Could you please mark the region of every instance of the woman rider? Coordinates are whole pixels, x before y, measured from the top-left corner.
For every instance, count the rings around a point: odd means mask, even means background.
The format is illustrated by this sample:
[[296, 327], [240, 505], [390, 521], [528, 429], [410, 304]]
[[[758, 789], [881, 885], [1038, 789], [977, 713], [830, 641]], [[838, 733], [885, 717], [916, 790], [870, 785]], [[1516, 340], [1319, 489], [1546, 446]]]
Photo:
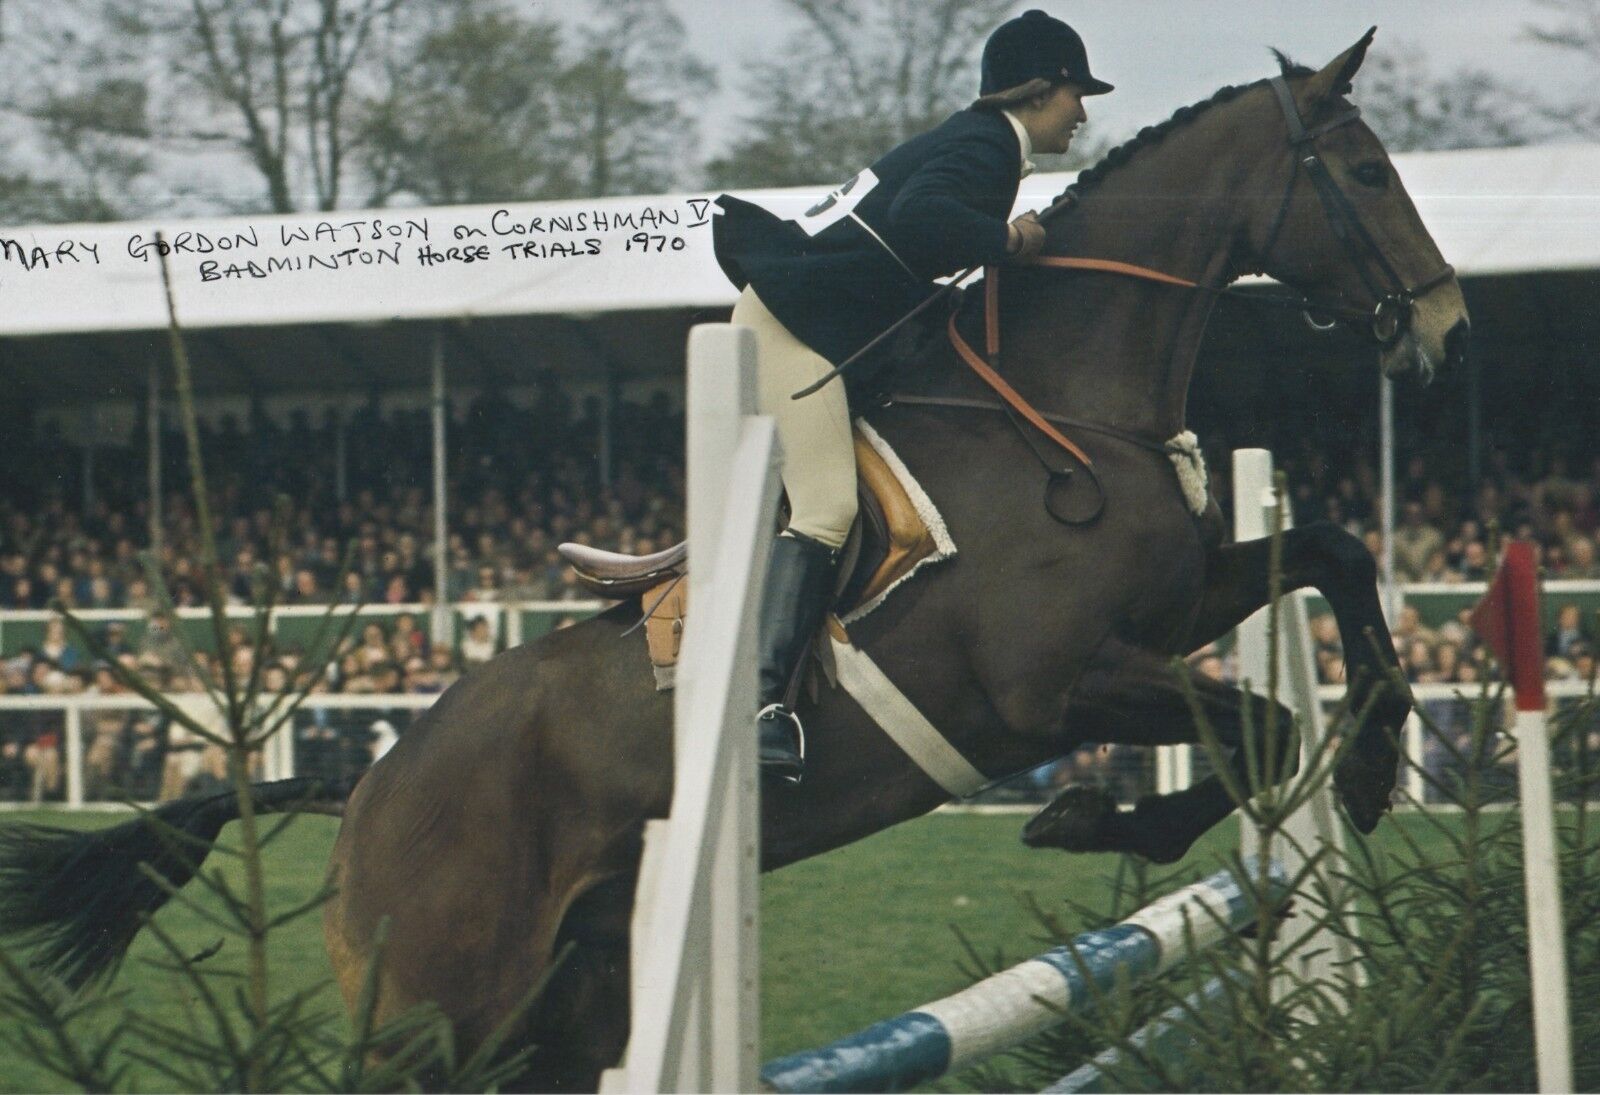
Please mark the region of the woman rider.
[[713, 230], [719, 264], [741, 292], [731, 320], [756, 332], [760, 411], [775, 416], [784, 457], [782, 479], [790, 508], [789, 526], [774, 540], [760, 625], [760, 759], [763, 773], [797, 783], [804, 769], [800, 720], [783, 704], [788, 686], [833, 597], [839, 554], [856, 516], [856, 473], [849, 406], [843, 384], [830, 384], [797, 401], [790, 396], [817, 381], [937, 290], [934, 280], [969, 267], [1035, 255], [1044, 244], [1044, 228], [1031, 213], [1007, 222], [1031, 153], [1064, 153], [1076, 126], [1086, 119], [1081, 98], [1113, 89], [1090, 74], [1083, 41], [1067, 24], [1033, 9], [994, 30], [982, 53], [980, 98], [933, 130], [901, 144], [795, 220], [783, 220], [758, 207], [724, 194]]

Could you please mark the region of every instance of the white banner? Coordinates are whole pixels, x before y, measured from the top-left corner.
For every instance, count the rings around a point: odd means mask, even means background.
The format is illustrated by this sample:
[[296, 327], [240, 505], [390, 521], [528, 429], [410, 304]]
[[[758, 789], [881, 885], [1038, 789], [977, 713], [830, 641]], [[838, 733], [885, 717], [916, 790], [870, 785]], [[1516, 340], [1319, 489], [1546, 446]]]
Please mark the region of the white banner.
[[[729, 306], [737, 295], [714, 260], [711, 235], [714, 193], [570, 201], [128, 223], [0, 228], [0, 336], [61, 332], [164, 328], [166, 321], [155, 240], [158, 227], [170, 253], [180, 320], [189, 327], [236, 326]], [[1600, 268], [1600, 145], [1569, 145], [1396, 155], [1394, 162], [1442, 252], [1463, 275]], [[846, 214], [873, 180], [867, 171], [851, 187], [750, 191], [739, 196], [804, 225]], [[1042, 209], [1073, 179], [1069, 174], [1052, 174], [1025, 179], [1016, 209]]]

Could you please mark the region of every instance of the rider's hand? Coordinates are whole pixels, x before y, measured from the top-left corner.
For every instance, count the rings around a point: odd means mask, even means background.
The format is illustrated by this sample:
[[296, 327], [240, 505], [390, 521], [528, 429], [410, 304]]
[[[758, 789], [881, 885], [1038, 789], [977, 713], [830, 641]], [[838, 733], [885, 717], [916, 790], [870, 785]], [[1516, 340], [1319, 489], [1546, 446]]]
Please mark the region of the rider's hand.
[[1035, 213], [1030, 211], [1014, 219], [1008, 226], [1007, 253], [1014, 258], [1025, 259], [1038, 255], [1044, 247], [1047, 232]]

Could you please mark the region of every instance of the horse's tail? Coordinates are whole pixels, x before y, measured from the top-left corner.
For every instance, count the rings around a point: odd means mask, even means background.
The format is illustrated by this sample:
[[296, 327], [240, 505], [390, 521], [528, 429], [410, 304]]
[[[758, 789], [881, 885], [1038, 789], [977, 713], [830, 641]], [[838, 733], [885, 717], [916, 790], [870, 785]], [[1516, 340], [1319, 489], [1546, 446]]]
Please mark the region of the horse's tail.
[[[168, 900], [168, 890], [145, 874], [144, 866], [177, 889], [197, 873], [225, 824], [240, 817], [239, 797], [231, 790], [177, 800], [127, 822], [100, 830], [78, 831], [28, 824], [0, 824], [0, 933], [31, 950], [30, 963], [76, 989], [116, 968], [144, 921]], [[360, 775], [336, 779], [299, 778], [250, 785], [255, 809], [263, 814], [296, 810], [327, 813], [344, 804]]]

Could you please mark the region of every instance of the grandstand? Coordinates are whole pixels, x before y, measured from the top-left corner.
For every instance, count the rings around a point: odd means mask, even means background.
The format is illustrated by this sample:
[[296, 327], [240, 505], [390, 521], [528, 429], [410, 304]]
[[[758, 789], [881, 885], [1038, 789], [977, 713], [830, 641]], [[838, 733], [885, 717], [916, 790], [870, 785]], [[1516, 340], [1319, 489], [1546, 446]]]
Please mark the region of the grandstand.
[[[682, 348], [692, 323], [724, 318], [734, 296], [711, 257], [708, 195], [194, 221], [160, 226], [195, 372], [228, 585], [242, 605], [259, 564], [284, 602], [266, 658], [287, 684], [321, 653], [312, 639], [325, 603], [364, 604], [353, 641], [336, 656], [287, 753], [268, 762], [315, 771], [364, 765], [450, 680], [496, 650], [591, 613], [552, 551], [563, 538], [645, 553], [682, 536]], [[1384, 491], [1375, 371], [1354, 339], [1310, 336], [1296, 316], [1229, 303], [1217, 312], [1190, 416], [1214, 468], [1236, 447], [1270, 447], [1289, 471], [1296, 524], [1326, 516], [1355, 530], [1393, 567], [1396, 633], [1407, 670], [1420, 685], [1467, 685], [1488, 671], [1458, 616], [1481, 592], [1491, 526], [1538, 540], [1549, 578], [1550, 675], [1575, 682], [1592, 675], [1600, 604], [1600, 451], [1591, 428], [1600, 393], [1593, 300], [1600, 263], [1600, 145], [1407, 154], [1395, 161], [1441, 249], [1460, 271], [1476, 328], [1468, 368], [1425, 391], [1394, 391], [1394, 489]], [[0, 757], [0, 801], [96, 802], [122, 792], [154, 799], [208, 778], [206, 749], [172, 736], [67, 639], [49, 606], [60, 600], [85, 613], [118, 655], [161, 674], [173, 692], [196, 687], [175, 669], [181, 635], [202, 642], [194, 525], [172, 405], [154, 225], [0, 228], [0, 375], [7, 387], [7, 459], [0, 467]], [[1108, 771], [1130, 797], [1149, 783], [1148, 769], [1087, 753], [1033, 779], [1039, 785]], [[153, 546], [179, 614], [164, 618], [137, 555]], [[1018, 207], [1039, 208], [1071, 178], [1028, 178]], [[777, 210], [806, 207], [815, 189], [745, 194]], [[1198, 652], [1202, 672], [1232, 673], [1227, 650]], [[1325, 682], [1339, 675], [1336, 638], [1318, 645]], [[281, 545], [270, 542], [277, 497], [290, 498]], [[490, 259], [466, 264], [449, 250], [487, 246]], [[1397, 510], [1386, 538], [1385, 496]]]

